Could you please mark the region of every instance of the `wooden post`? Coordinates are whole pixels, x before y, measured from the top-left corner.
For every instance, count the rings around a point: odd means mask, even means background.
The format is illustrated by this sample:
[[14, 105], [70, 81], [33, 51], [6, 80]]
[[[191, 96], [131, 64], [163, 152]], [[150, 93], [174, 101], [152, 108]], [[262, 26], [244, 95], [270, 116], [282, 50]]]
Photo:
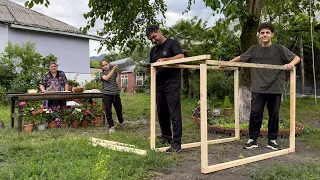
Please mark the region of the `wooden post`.
[[151, 90], [151, 103], [150, 116], [151, 120], [150, 123], [150, 147], [151, 149], [155, 149], [155, 142], [156, 134], [155, 136], [156, 130], [155, 130], [156, 112], [156, 69], [152, 64], [151, 67], [151, 82], [150, 86]]
[[22, 132], [22, 125], [23, 121], [22, 123], [23, 120], [22, 109], [24, 107], [20, 106], [20, 102], [22, 101], [18, 101], [18, 131], [21, 132]]
[[200, 114], [201, 120], [200, 118], [201, 134], [201, 172], [205, 172], [207, 170], [208, 166], [208, 152], [207, 133], [207, 65], [206, 63], [202, 61], [200, 65]]
[[295, 117], [296, 99], [296, 70], [295, 68], [291, 71], [290, 72], [290, 152], [295, 152]]
[[234, 107], [235, 123], [235, 137], [238, 141], [240, 138], [240, 133], [239, 116], [239, 70], [235, 70], [234, 73]]
[[11, 117], [11, 128], [14, 128], [14, 123], [15, 117], [14, 119], [13, 114], [15, 114], [15, 102], [14, 98], [11, 98], [11, 115], [10, 113]]

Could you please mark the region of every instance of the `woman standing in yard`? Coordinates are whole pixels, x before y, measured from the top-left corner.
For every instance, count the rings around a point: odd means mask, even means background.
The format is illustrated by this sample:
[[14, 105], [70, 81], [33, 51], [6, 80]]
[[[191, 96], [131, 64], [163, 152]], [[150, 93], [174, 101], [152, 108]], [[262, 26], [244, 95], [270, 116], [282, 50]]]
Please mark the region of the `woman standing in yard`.
[[[60, 91], [69, 90], [68, 80], [67, 79], [64, 72], [63, 71], [59, 71], [57, 70], [58, 66], [55, 62], [50, 62], [48, 66], [49, 68], [49, 72], [46, 73], [41, 80], [40, 85], [40, 89], [42, 93], [46, 93], [52, 91]], [[61, 106], [65, 105], [65, 101], [64, 100], [61, 100], [57, 101], [49, 101], [46, 103], [43, 104], [47, 106], [55, 105], [59, 105]]]
[[114, 68], [110, 69], [110, 64], [108, 60], [103, 59], [100, 64], [102, 69], [101, 75], [101, 79], [103, 88], [103, 101], [105, 108], [105, 112], [108, 124], [110, 129], [109, 128], [109, 133], [111, 133], [115, 132], [114, 126], [114, 122], [112, 118], [112, 103], [114, 107], [117, 114], [118, 120], [120, 124], [122, 124], [124, 120], [122, 116], [122, 106], [120, 96], [120, 89], [117, 83], [117, 73], [115, 72], [118, 68], [118, 64], [112, 67]]

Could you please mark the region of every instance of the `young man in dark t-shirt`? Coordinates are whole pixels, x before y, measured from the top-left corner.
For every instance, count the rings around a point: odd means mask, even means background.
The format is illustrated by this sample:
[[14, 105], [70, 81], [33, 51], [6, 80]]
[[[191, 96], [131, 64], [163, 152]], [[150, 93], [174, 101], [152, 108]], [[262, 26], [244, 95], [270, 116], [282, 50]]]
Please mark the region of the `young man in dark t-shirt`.
[[[259, 137], [262, 121], [264, 108], [267, 103], [269, 116], [268, 127], [268, 142], [267, 147], [274, 150], [280, 150], [281, 148], [276, 142], [279, 126], [279, 114], [281, 98], [284, 86], [285, 77], [285, 73], [283, 70], [279, 70], [255, 68], [251, 68], [251, 75], [252, 83], [251, 90], [252, 94], [250, 119], [249, 126], [249, 134], [250, 138], [244, 147], [246, 149], [250, 149], [258, 147], [257, 138]], [[262, 44], [253, 46], [241, 55], [231, 60], [233, 62], [241, 61], [246, 62], [263, 64], [284, 65], [288, 70], [292, 70], [296, 64], [300, 62], [300, 58], [285, 47], [279, 44], [273, 44], [271, 39], [274, 35], [274, 28], [272, 24], [268, 23], [261, 23], [258, 28], [259, 38]]]
[[[156, 94], [157, 110], [159, 122], [162, 134], [161, 137], [163, 139], [163, 143], [171, 143], [171, 147], [165, 151], [168, 153], [175, 152], [180, 152], [181, 148], [182, 127], [181, 106], [180, 92], [181, 86], [181, 76], [180, 69], [170, 68], [165, 68], [161, 67], [157, 68], [156, 81]], [[178, 41], [171, 39], [167, 39], [162, 33], [157, 25], [150, 25], [146, 30], [146, 34], [148, 38], [155, 46], [151, 49], [150, 56], [150, 63], [166, 61], [176, 59], [185, 58], [181, 47]], [[173, 133], [171, 130], [171, 121], [172, 123], [172, 127]]]

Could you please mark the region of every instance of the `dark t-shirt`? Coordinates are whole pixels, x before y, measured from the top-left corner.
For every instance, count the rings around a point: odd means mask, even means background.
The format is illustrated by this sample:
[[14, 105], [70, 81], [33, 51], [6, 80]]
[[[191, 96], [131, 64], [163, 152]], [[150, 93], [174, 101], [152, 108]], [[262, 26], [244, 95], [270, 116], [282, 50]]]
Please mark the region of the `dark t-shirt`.
[[[263, 64], [282, 65], [287, 64], [297, 55], [292, 52], [282, 45], [277, 44], [273, 44], [268, 47], [263, 47], [259, 45], [253, 46], [240, 56], [241, 61], [246, 62]], [[264, 69], [258, 68], [251, 68], [251, 76], [252, 82], [251, 91], [254, 92], [272, 94], [282, 94], [284, 86], [285, 75], [285, 71], [283, 70]]]
[[116, 95], [120, 93], [120, 89], [119, 88], [116, 80], [117, 76], [117, 74], [115, 71], [113, 74], [110, 78], [109, 80], [104, 80], [103, 81], [102, 76], [107, 75], [111, 72], [109, 71], [102, 71], [100, 75], [102, 83], [103, 89], [103, 94], [112, 95]]
[[[175, 56], [179, 54], [183, 54], [182, 48], [181, 47], [178, 41], [171, 39], [168, 38], [164, 43], [160, 45], [156, 45], [151, 49], [150, 54], [150, 63], [155, 63], [158, 59], [163, 58], [167, 58]], [[175, 87], [180, 87], [181, 81], [181, 76], [180, 69], [174, 68], [167, 68], [159, 67], [161, 68], [157, 68], [156, 83], [157, 87], [160, 88], [168, 88], [168, 86], [172, 87], [177, 86]]]

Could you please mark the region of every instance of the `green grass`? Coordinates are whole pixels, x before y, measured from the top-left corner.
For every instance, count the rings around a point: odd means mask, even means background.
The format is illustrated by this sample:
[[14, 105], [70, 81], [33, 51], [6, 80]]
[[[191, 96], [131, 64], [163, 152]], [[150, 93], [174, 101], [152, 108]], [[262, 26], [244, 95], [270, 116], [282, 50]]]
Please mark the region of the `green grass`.
[[[93, 147], [89, 138], [94, 137], [131, 144], [140, 149], [149, 149], [149, 142], [150, 96], [146, 94], [121, 94], [124, 118], [128, 123], [122, 127], [116, 126], [118, 130], [115, 134], [108, 134], [106, 127], [82, 129], [57, 129], [28, 133], [18, 133], [16, 129], [11, 130], [9, 127], [10, 117], [9, 106], [0, 106], [0, 119], [4, 121], [6, 125], [6, 130], [0, 130], [0, 179], [109, 179], [143, 179], [152, 177], [152, 172], [167, 172], [168, 168], [183, 160], [179, 155], [168, 156], [163, 153], [159, 153], [150, 151], [147, 156], [141, 156], [130, 153], [120, 152], [110, 150], [100, 147]], [[251, 172], [261, 179], [272, 179], [278, 174], [289, 179], [294, 179], [292, 171], [302, 172], [296, 175], [305, 179], [314, 177], [318, 178], [319, 172], [319, 163], [313, 162], [316, 164], [304, 164], [299, 167], [289, 166], [279, 166], [266, 170], [262, 170], [258, 172]], [[182, 98], [183, 136], [183, 143], [200, 141], [200, 129], [196, 126], [192, 119], [192, 111], [197, 105], [197, 99], [192, 100]], [[298, 122], [305, 124], [312, 122], [320, 122], [320, 108], [312, 104], [312, 99], [297, 99], [296, 118]], [[305, 132], [297, 139], [306, 143], [306, 145], [312, 148], [320, 148], [320, 129], [306, 125]], [[289, 103], [286, 99], [282, 104], [281, 109], [280, 119], [289, 119]], [[157, 147], [164, 146], [158, 143]], [[115, 113], [113, 113], [114, 118], [117, 119]], [[157, 128], [157, 133], [160, 133], [159, 128]], [[96, 101], [101, 101], [101, 99], [96, 99]]]
[[300, 180], [305, 179], [312, 180], [316, 180], [320, 179], [320, 168], [319, 163], [304, 163], [306, 164], [295, 165], [287, 164], [275, 165], [277, 166], [273, 168], [263, 169], [257, 169], [249, 173], [252, 179], [267, 180]]
[[63, 130], [57, 129], [28, 133], [17, 133], [16, 130], [6, 130], [0, 131], [0, 179], [101, 179], [140, 179], [150, 177], [150, 171], [164, 172], [174, 160], [176, 156], [168, 156], [163, 153], [149, 152], [147, 156], [142, 156], [129, 153], [113, 151], [98, 146], [94, 147], [89, 141], [90, 137], [106, 132], [105, 128], [91, 128], [87, 129], [75, 129]]

